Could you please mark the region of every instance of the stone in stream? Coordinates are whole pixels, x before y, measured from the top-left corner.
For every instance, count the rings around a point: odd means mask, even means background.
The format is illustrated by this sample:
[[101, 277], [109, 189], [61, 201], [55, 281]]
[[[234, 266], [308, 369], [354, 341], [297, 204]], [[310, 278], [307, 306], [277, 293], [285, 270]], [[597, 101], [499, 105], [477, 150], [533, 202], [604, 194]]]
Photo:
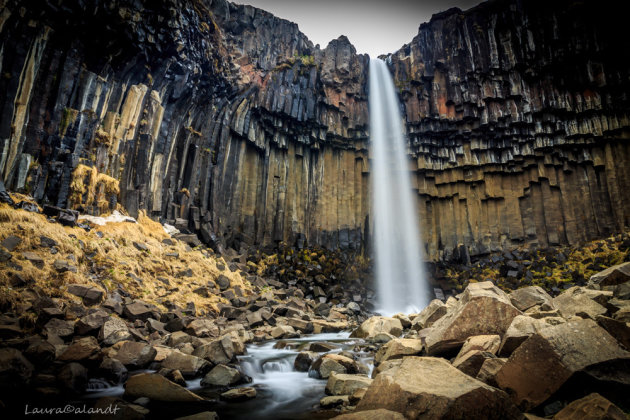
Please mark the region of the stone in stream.
[[361, 324], [359, 328], [352, 332], [350, 337], [355, 338], [364, 338], [369, 339], [381, 333], [385, 333], [393, 335], [397, 337], [401, 335], [403, 329], [400, 320], [394, 318], [378, 316], [375, 316], [368, 319]]
[[336, 395], [334, 396], [330, 396], [324, 397], [320, 400], [320, 404], [321, 408], [327, 409], [341, 406], [345, 406], [349, 404], [349, 395]]
[[308, 372], [312, 365], [315, 361], [320, 355], [315, 352], [306, 351], [298, 353], [294, 362], [294, 370], [301, 372]]
[[273, 339], [286, 338], [294, 338], [300, 335], [294, 330], [294, 328], [288, 325], [280, 325], [273, 328], [270, 333]]
[[192, 355], [186, 354], [176, 350], [174, 350], [168, 354], [168, 356], [160, 363], [163, 368], [179, 370], [185, 378], [193, 378], [208, 371], [211, 367], [210, 363], [202, 358]]
[[512, 305], [507, 295], [489, 281], [477, 283], [471, 283], [461, 295], [460, 299], [448, 313], [435, 322], [432, 326], [426, 338], [427, 351], [429, 355], [438, 355], [451, 353], [459, 350], [468, 337], [479, 335], [492, 335], [496, 334], [502, 336], [508, 328], [514, 317], [522, 313]]
[[438, 358], [409, 356], [403, 359], [400, 366], [391, 368], [378, 374], [355, 409], [357, 414], [365, 410], [386, 409], [398, 412], [409, 418], [428, 418], [432, 419], [447, 418], [494, 419], [498, 420], [509, 419], [520, 419], [522, 415], [510, 400], [507, 394], [466, 375], [449, 364], [446, 360]]
[[224, 365], [216, 365], [211, 371], [207, 373], [201, 381], [201, 385], [205, 387], [228, 387], [237, 384], [242, 378], [240, 373], [237, 369]]
[[204, 399], [183, 387], [172, 382], [161, 375], [153, 373], [141, 373], [128, 379], [125, 385], [125, 397], [132, 399], [142, 397], [146, 397], [152, 400], [172, 402], [202, 402]]
[[57, 379], [63, 388], [76, 394], [83, 394], [87, 388], [88, 378], [88, 370], [82, 365], [75, 362], [64, 365], [57, 376]]
[[121, 362], [116, 359], [105, 357], [102, 361], [98, 369], [98, 374], [105, 378], [107, 380], [114, 385], [122, 383], [128, 378], [128, 370]]
[[566, 323], [544, 328], [531, 336], [513, 352], [507, 362], [496, 375], [496, 382], [503, 389], [509, 389], [513, 401], [526, 411], [539, 406], [562, 388], [563, 393], [579, 390], [581, 392], [591, 389], [596, 389], [605, 396], [613, 400], [626, 398], [630, 390], [630, 353], [621, 349], [615, 339], [590, 319], [576, 319]]
[[338, 373], [359, 373], [359, 367], [355, 361], [347, 357], [336, 354], [325, 354], [314, 362], [310, 369], [314, 370], [320, 378], [327, 379], [333, 372]]
[[229, 390], [221, 394], [220, 397], [221, 399], [232, 402], [236, 402], [243, 401], [255, 398], [257, 394], [255, 389], [251, 387], [240, 387], [242, 388], [237, 388]]

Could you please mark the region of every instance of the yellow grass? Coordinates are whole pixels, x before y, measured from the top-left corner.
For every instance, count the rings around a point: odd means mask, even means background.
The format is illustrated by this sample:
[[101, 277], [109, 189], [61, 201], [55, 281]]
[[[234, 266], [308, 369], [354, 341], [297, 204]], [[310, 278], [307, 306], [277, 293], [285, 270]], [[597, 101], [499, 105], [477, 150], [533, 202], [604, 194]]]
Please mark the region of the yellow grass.
[[[226, 265], [221, 258], [218, 262], [214, 256], [207, 256], [199, 249], [190, 250], [186, 244], [173, 239], [174, 245], [169, 246], [162, 243], [163, 239], [169, 238], [160, 224], [141, 214], [137, 223], [109, 223], [104, 226], [97, 226], [88, 233], [84, 229], [65, 227], [56, 223], [49, 223], [43, 215], [15, 209], [0, 203], [0, 241], [10, 235], [21, 237], [23, 241], [13, 252], [13, 261], [23, 267], [19, 273], [25, 280], [34, 282], [31, 286], [37, 293], [79, 302], [79, 299], [65, 291], [67, 285], [74, 283], [88, 284], [110, 291], [116, 290], [121, 285], [132, 297], [156, 304], [164, 309], [163, 300], [169, 300], [184, 308], [188, 302], [193, 302], [198, 310], [214, 311], [218, 302], [226, 300], [218, 296], [202, 297], [192, 292], [197, 287], [211, 285], [221, 273], [229, 277], [233, 285], [239, 285], [247, 293], [251, 290], [248, 282], [241, 278], [240, 274], [217, 269], [217, 262]], [[0, 263], [0, 306], [2, 310], [28, 308], [26, 293], [10, 286], [10, 280], [16, 270], [10, 268], [7, 263]], [[62, 259], [79, 268], [77, 273], [57, 273], [53, 266], [55, 259]], [[44, 259], [44, 266], [41, 270], [22, 257], [22, 253], [27, 251], [34, 252]], [[40, 246], [40, 235], [55, 239], [59, 253], [52, 255], [49, 249]], [[140, 251], [134, 247], [133, 242], [140, 242], [147, 245], [148, 251]], [[193, 277], [177, 277], [178, 273], [191, 268]], [[141, 284], [129, 277], [130, 272], [142, 280]], [[178, 252], [179, 258], [165, 256], [170, 252]], [[158, 276], [167, 279], [170, 287], [159, 281]], [[93, 265], [97, 268], [95, 275], [92, 271]], [[102, 232], [103, 238], [98, 237], [97, 232]]]

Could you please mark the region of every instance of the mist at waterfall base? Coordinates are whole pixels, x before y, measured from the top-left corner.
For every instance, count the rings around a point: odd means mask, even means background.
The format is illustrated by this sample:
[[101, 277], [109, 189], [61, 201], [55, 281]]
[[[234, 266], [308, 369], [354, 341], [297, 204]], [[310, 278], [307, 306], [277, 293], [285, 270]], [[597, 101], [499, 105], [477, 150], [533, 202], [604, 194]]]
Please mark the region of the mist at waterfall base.
[[372, 155], [372, 187], [374, 227], [374, 243], [377, 289], [377, 312], [386, 315], [417, 312], [429, 303], [429, 293], [423, 266], [420, 241], [421, 237], [408, 166], [405, 137], [403, 135], [399, 105], [393, 81], [385, 62], [379, 59], [370, 59], [369, 89], [370, 125]]

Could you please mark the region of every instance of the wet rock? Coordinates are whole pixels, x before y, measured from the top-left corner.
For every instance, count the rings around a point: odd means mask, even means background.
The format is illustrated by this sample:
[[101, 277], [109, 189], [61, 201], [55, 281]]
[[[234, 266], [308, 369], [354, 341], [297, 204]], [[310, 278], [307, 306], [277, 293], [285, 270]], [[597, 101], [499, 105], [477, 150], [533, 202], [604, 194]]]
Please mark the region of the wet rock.
[[255, 398], [257, 394], [255, 389], [251, 387], [240, 387], [242, 388], [237, 388], [229, 390], [221, 394], [220, 397], [223, 400], [231, 402], [235, 402], [244, 401]]
[[347, 357], [335, 354], [327, 354], [322, 356], [314, 362], [310, 369], [314, 370], [320, 378], [327, 379], [333, 372], [338, 373], [347, 373], [351, 374], [355, 373], [359, 373], [359, 368], [354, 360]]
[[[630, 353], [623, 351], [609, 334], [590, 319], [582, 319], [544, 328], [529, 338], [514, 351], [507, 362], [496, 375], [496, 380], [501, 389], [509, 389], [513, 400], [524, 410], [528, 410], [541, 404], [562, 387], [569, 388], [573, 385], [581, 389], [600, 386], [602, 390], [606, 389], [608, 395], [616, 395], [621, 392], [630, 392], [630, 377], [617, 376], [617, 372], [630, 372]], [[612, 385], [616, 390], [609, 390]]]
[[15, 387], [19, 388], [29, 383], [34, 371], [34, 367], [24, 356], [19, 350], [12, 348], [0, 348], [0, 389], [10, 390]]
[[472, 418], [497, 419], [514, 419], [521, 418], [521, 414], [510, 400], [507, 394], [466, 375], [450, 365], [447, 361], [437, 358], [412, 356], [403, 359], [400, 366], [381, 372], [372, 383], [357, 407], [357, 412], [382, 408], [398, 412], [409, 418], [417, 418], [421, 415], [427, 418]]
[[549, 303], [553, 298], [539, 286], [528, 286], [516, 290], [510, 293], [509, 296], [511, 302], [518, 310], [525, 311], [537, 305], [541, 305], [545, 303]]
[[67, 291], [72, 294], [81, 298], [85, 305], [94, 305], [100, 303], [104, 296], [104, 292], [98, 288], [92, 286], [77, 284], [72, 284], [68, 286]]
[[427, 353], [431, 355], [442, 354], [459, 350], [467, 338], [476, 335], [492, 335], [497, 334], [502, 336], [508, 328], [514, 317], [522, 313], [512, 305], [507, 295], [490, 282], [471, 283], [462, 294], [456, 306], [433, 324], [426, 338]]
[[588, 286], [594, 288], [599, 289], [603, 287], [618, 285], [630, 281], [630, 262], [624, 262], [624, 263], [613, 266], [594, 275], [589, 279]]
[[237, 384], [241, 379], [241, 375], [238, 370], [221, 364], [214, 367], [211, 371], [207, 373], [201, 381], [201, 385], [205, 387], [221, 387], [219, 388], [228, 387]]
[[73, 362], [64, 365], [57, 376], [59, 383], [67, 390], [77, 394], [83, 394], [87, 388], [88, 378], [88, 370], [79, 363]]
[[77, 362], [84, 362], [93, 361], [100, 357], [100, 350], [101, 350], [96, 338], [90, 336], [77, 339], [69, 346], [66, 349], [58, 358], [58, 360], [68, 362], [76, 361]]
[[388, 342], [378, 350], [374, 357], [375, 364], [378, 364], [388, 360], [397, 359], [402, 358], [406, 356], [419, 355], [423, 349], [422, 341], [417, 339], [407, 339], [397, 338]]
[[359, 328], [352, 332], [351, 337], [362, 338], [366, 338], [368, 339], [376, 336], [377, 334], [384, 333], [390, 334], [397, 337], [401, 335], [403, 329], [400, 320], [393, 318], [378, 316], [374, 316], [363, 322]]
[[567, 420], [578, 419], [601, 420], [625, 420], [628, 418], [621, 409], [611, 402], [597, 393], [591, 393], [585, 397], [572, 402], [565, 407], [553, 417], [553, 420]]
[[321, 356], [317, 353], [309, 351], [304, 351], [299, 353], [298, 354], [294, 362], [294, 367], [296, 371], [303, 372], [308, 372], [314, 362]]
[[119, 361], [128, 368], [133, 369], [139, 369], [147, 367], [154, 359], [157, 353], [157, 351], [150, 345], [141, 342], [125, 341], [114, 356]]
[[108, 357], [104, 358], [99, 366], [98, 371], [99, 375], [101, 375], [112, 384], [115, 385], [122, 383], [127, 379], [128, 375], [128, 371], [124, 364], [117, 360], [112, 358]]
[[327, 395], [352, 395], [356, 390], [369, 387], [373, 380], [365, 376], [361, 375], [339, 374], [333, 372], [328, 379], [325, 390]]
[[158, 401], [177, 402], [202, 402], [204, 399], [181, 386], [170, 381], [161, 375], [152, 373], [141, 373], [128, 379], [125, 385], [125, 397], [132, 399], [142, 397], [146, 397], [152, 400]]
[[208, 371], [211, 366], [206, 360], [195, 355], [189, 355], [179, 351], [173, 351], [162, 361], [161, 365], [163, 368], [179, 370], [185, 378], [193, 378]]

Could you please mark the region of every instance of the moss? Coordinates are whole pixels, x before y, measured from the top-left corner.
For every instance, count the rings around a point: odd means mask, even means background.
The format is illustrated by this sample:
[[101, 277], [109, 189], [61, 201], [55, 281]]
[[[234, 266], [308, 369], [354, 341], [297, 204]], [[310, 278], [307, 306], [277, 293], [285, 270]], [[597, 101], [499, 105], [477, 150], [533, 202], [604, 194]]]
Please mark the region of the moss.
[[67, 108], [64, 108], [59, 126], [59, 133], [60, 137], [64, 137], [68, 127], [75, 122], [79, 112], [77, 109]]
[[111, 135], [104, 130], [100, 128], [95, 132], [95, 134], [93, 140], [98, 145], [108, 146], [112, 144], [112, 139]]
[[201, 132], [196, 130], [191, 126], [186, 126], [185, 129], [190, 133], [199, 137], [203, 136]]
[[101, 212], [105, 212], [109, 209], [111, 196], [120, 194], [119, 184], [118, 180], [103, 173], [99, 173], [95, 167], [79, 164], [72, 174], [72, 179], [70, 187], [70, 200], [69, 205], [72, 209], [81, 206], [92, 206], [97, 208]]

